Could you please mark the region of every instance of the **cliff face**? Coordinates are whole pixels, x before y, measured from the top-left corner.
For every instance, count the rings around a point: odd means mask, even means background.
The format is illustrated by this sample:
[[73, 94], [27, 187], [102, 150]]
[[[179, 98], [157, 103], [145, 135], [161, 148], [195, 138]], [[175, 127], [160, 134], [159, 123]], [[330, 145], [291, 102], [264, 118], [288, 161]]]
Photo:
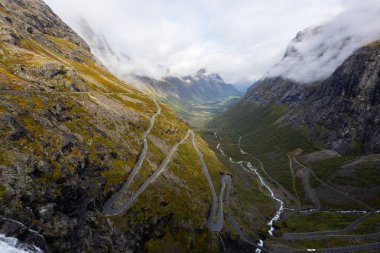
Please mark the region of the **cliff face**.
[[358, 50], [351, 56], [334, 72], [332, 76], [320, 84], [307, 91], [305, 98], [300, 107], [289, 117], [289, 121], [293, 126], [305, 127], [312, 130], [311, 135], [313, 139], [326, 143], [327, 147], [342, 153], [365, 152], [363, 153], [380, 152], [380, 59], [380, 40]]
[[243, 100], [248, 102], [252, 101], [261, 106], [266, 106], [272, 103], [277, 103], [286, 104], [292, 107], [294, 107], [299, 104], [304, 97], [305, 96], [304, 92], [305, 87], [291, 80], [287, 80], [280, 77], [274, 78], [267, 78], [258, 82], [253, 87], [249, 88]]
[[244, 99], [261, 105], [267, 105], [271, 103], [287, 104], [292, 110], [281, 119], [282, 123], [298, 128], [306, 129], [313, 141], [342, 153], [365, 152], [363, 153], [380, 152], [380, 124], [379, 120], [380, 110], [380, 79], [380, 42], [376, 41], [358, 50], [352, 55], [326, 80], [314, 83], [300, 84], [290, 80], [286, 80], [281, 77], [264, 79], [248, 91]]
[[[131, 249], [146, 251], [146, 242], [153, 241], [152, 245], [165, 247], [167, 241], [173, 241], [173, 232], [193, 238], [197, 235], [205, 241], [198, 240], [195, 248], [202, 252], [208, 246], [205, 242], [214, 242], [213, 252], [219, 249], [219, 239], [214, 240], [205, 227], [203, 216], [207, 217], [209, 198], [208, 194], [198, 194], [199, 189], [207, 189], [208, 184], [193, 176], [192, 170], [201, 169], [179, 154], [171, 165], [172, 170], [166, 171], [154, 182], [160, 187], [152, 187], [125, 214], [109, 219], [102, 212], [103, 204], [124, 183], [135, 163], [143, 146], [143, 134], [149, 126], [149, 119], [158, 110], [152, 99], [116, 78], [97, 62], [86, 43], [67, 26], [40, 0], [0, 0], [0, 233], [17, 238], [24, 242], [32, 243], [48, 252], [125, 252]], [[150, 147], [146, 155], [148, 162], [143, 165], [141, 177], [131, 187], [135, 189], [158, 168], [172, 146], [184, 137], [188, 128], [168, 107], [162, 106], [162, 111], [148, 139]], [[215, 164], [208, 169], [214, 178], [219, 178], [219, 169], [223, 167], [201, 139], [197, 138], [204, 156]], [[188, 142], [179, 152], [186, 155], [193, 151]], [[189, 243], [185, 240], [171, 247], [186, 247]], [[189, 227], [189, 217], [197, 217]], [[183, 182], [178, 178], [187, 178]]]
[[76, 45], [82, 49], [89, 51], [89, 46], [81, 38], [77, 36], [73, 30], [60, 20], [60, 18], [54, 14], [48, 6], [41, 1], [30, 1], [18, 0], [16, 1], [1, 1], [1, 17], [2, 31], [8, 36], [2, 36], [2, 40], [8, 40], [14, 44], [19, 43], [21, 39], [28, 37], [32, 37], [35, 39], [42, 41], [47, 41], [43, 35], [47, 35], [64, 39]]

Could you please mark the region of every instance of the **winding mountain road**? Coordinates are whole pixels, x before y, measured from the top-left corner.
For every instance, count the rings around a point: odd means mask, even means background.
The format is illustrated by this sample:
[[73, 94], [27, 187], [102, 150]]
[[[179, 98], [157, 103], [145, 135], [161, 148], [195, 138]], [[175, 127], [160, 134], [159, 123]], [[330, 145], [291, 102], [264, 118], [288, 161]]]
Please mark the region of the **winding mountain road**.
[[[373, 208], [364, 203], [349, 196], [329, 185], [317, 177], [314, 172], [302, 164], [293, 156], [289, 157], [290, 163], [294, 161], [323, 184], [332, 190], [343, 195], [364, 206], [370, 211], [367, 212], [363, 211], [366, 215], [356, 220], [347, 227], [345, 229], [332, 231], [322, 231], [303, 233], [287, 233], [283, 234], [283, 239], [288, 240], [314, 240], [332, 238], [351, 239], [374, 238], [378, 238], [380, 232], [367, 235], [344, 235], [343, 233], [348, 232], [354, 229], [365, 220], [375, 214], [376, 212]], [[274, 249], [274, 252], [301, 252], [310, 251], [334, 253], [373, 250], [380, 249], [380, 243], [374, 243], [359, 245], [355, 245], [343, 247], [316, 249], [304, 249], [284, 248], [278, 247]], [[268, 223], [271, 228], [268, 232], [271, 236], [273, 231], [273, 223], [280, 218], [280, 216], [284, 209], [282, 201], [276, 197], [270, 187], [266, 183], [257, 170], [257, 168], [254, 168], [251, 163], [242, 161], [235, 162], [230, 158], [231, 163], [239, 164], [244, 169], [256, 174], [256, 175], [260, 180], [261, 184], [271, 193], [271, 197], [279, 203], [280, 203], [280, 207], [273, 218]], [[241, 147], [241, 137], [239, 134], [238, 147], [242, 155], [249, 155], [262, 165], [262, 169], [268, 178], [271, 179], [264, 169], [262, 162]], [[315, 211], [320, 213], [321, 209], [319, 200], [316, 195], [313, 198], [313, 201], [316, 205]], [[227, 156], [221, 148], [220, 142], [216, 148], [217, 148], [223, 156]], [[298, 202], [298, 207], [294, 212], [299, 212], [300, 208], [300, 204], [297, 200], [296, 203]], [[263, 246], [263, 242], [260, 241], [259, 246]], [[260, 248], [255, 251], [261, 253]], [[216, 140], [218, 136], [216, 132], [215, 133]], [[311, 191], [308, 194], [315, 195]], [[247, 167], [243, 166], [246, 162]], [[295, 197], [290, 194], [289, 196]], [[273, 182], [276, 180], [270, 180]], [[310, 211], [306, 211], [308, 214]]]
[[[164, 161], [151, 177], [146, 180], [139, 188], [136, 192], [133, 193], [130, 197], [124, 204], [117, 208], [113, 208], [113, 205], [118, 198], [113, 199], [109, 199], [111, 200], [106, 206], [105, 204], [104, 210], [103, 210], [106, 215], [109, 216], [117, 215], [122, 213], [130, 207], [150, 184], [164, 171], [167, 165], [170, 161], [173, 155], [176, 151], [179, 145], [182, 145], [188, 139], [189, 135], [189, 131], [188, 131], [185, 137], [179, 142], [173, 146], [169, 153], [166, 157]], [[129, 185], [126, 185], [128, 186], [123, 189], [125, 190], [127, 189]]]
[[207, 226], [209, 230], [217, 232], [222, 230], [223, 226], [223, 194], [226, 190], [225, 202], [224, 200], [225, 205], [229, 218], [229, 220], [234, 228], [238, 233], [240, 235], [244, 238], [246, 242], [253, 243], [248, 238], [243, 232], [238, 224], [233, 217], [230, 212], [229, 205], [229, 199], [231, 184], [232, 179], [230, 175], [222, 175], [221, 180], [221, 186], [219, 194], [218, 203], [218, 211], [216, 224], [214, 221], [216, 211], [217, 201], [217, 197], [215, 189], [210, 176], [202, 154], [199, 149], [196, 143], [194, 134], [192, 131], [192, 143], [195, 150], [201, 162], [203, 172], [208, 182], [212, 195], [212, 201], [210, 213], [207, 222]]
[[[151, 131], [154, 125], [156, 116], [160, 114], [161, 108], [158, 103], [154, 100], [154, 102], [157, 108], [157, 112], [151, 117], [149, 127], [143, 136], [143, 143], [144, 145], [136, 164], [123, 187], [110, 198], [105, 204], [103, 208], [104, 215], [113, 216], [121, 214], [129, 208], [138, 198], [141, 194], [164, 170], [170, 161], [178, 146], [184, 144], [191, 133], [192, 137], [192, 144], [201, 162], [203, 173], [206, 178], [210, 188], [212, 196], [211, 210], [207, 222], [207, 228], [213, 232], [218, 232], [222, 230], [224, 225], [223, 208], [223, 203], [224, 203], [231, 223], [243, 240], [255, 246], [258, 246], [250, 240], [240, 228], [238, 224], [230, 213], [229, 204], [229, 197], [232, 179], [230, 175], [222, 175], [219, 196], [218, 198], [209, 173], [202, 154], [199, 149], [195, 140], [195, 135], [193, 131], [189, 130], [183, 139], [172, 147], [170, 151], [156, 172], [139, 187], [137, 191], [132, 194], [123, 204], [116, 208], [114, 208], [114, 204], [123, 196], [123, 194], [128, 188], [141, 168], [148, 149], [148, 145], [147, 138]], [[223, 197], [225, 191], [226, 193], [225, 202], [223, 202]], [[214, 218], [217, 211], [217, 218], [215, 223]], [[217, 207], [217, 201], [219, 205]]]
[[361, 252], [365, 252], [375, 250], [379, 250], [380, 248], [380, 242], [377, 242], [368, 244], [360, 245], [353, 245], [341, 247], [324, 248], [318, 249], [310, 249], [304, 250], [306, 249], [289, 248], [281, 247], [275, 248], [273, 252], [278, 253], [283, 253], [304, 252], [309, 252], [330, 253], [341, 253], [356, 252], [360, 251]]
[[[157, 108], [157, 112], [151, 117], [149, 127], [143, 136], [143, 143], [144, 145], [137, 162], [123, 187], [110, 198], [105, 204], [103, 208], [104, 215], [113, 216], [121, 214], [129, 208], [137, 199], [146, 188], [163, 172], [179, 145], [182, 145], [188, 138], [191, 133], [192, 137], [192, 144], [201, 162], [203, 172], [209, 185], [212, 195], [211, 210], [207, 222], [207, 226], [210, 231], [218, 232], [222, 230], [224, 224], [223, 209], [223, 195], [226, 190], [226, 208], [229, 213], [229, 197], [231, 185], [231, 175], [223, 175], [221, 178], [221, 186], [218, 201], [216, 192], [206, 165], [202, 154], [199, 149], [195, 140], [195, 135], [193, 131], [189, 130], [184, 138], [179, 142], [173, 146], [163, 162], [155, 173], [140, 186], [137, 191], [132, 194], [123, 204], [116, 208], [114, 208], [114, 204], [123, 196], [123, 194], [128, 188], [141, 168], [147, 152], [148, 148], [147, 136], [149, 135], [154, 125], [156, 116], [160, 114], [161, 108], [155, 99], [154, 102]], [[230, 220], [234, 223], [234, 227], [238, 228], [241, 235], [242, 233], [239, 226], [239, 229], [236, 221], [232, 218]], [[214, 218], [217, 211], [217, 219], [214, 223]], [[219, 202], [218, 209], [216, 203]]]
[[[143, 161], [144, 161], [148, 146], [146, 139], [148, 135], [153, 127], [155, 117], [161, 112], [159, 105], [155, 102], [158, 109], [156, 114], [151, 117], [150, 126], [143, 136], [144, 146], [138, 161], [128, 179], [121, 189], [110, 198], [105, 204], [103, 210], [105, 215], [110, 216], [119, 215], [128, 209], [137, 199], [141, 194], [164, 170], [170, 161], [178, 146], [184, 144], [190, 135], [192, 135], [192, 144], [201, 162], [203, 172], [209, 185], [212, 195], [212, 200], [210, 213], [207, 220], [207, 228], [212, 232], [220, 232], [223, 228], [224, 224], [223, 207], [223, 203], [224, 203], [228, 216], [230, 222], [233, 227], [241, 237], [241, 239], [255, 247], [267, 252], [259, 243], [259, 245], [250, 240], [240, 227], [232, 215], [229, 206], [229, 199], [232, 179], [230, 175], [222, 175], [219, 196], [218, 198], [202, 154], [199, 149], [195, 140], [195, 135], [193, 130], [189, 130], [184, 138], [179, 142], [173, 146], [163, 162], [155, 173], [140, 186], [138, 190], [131, 195], [122, 205], [116, 208], [113, 207], [114, 203], [120, 198], [122, 197], [124, 191], [126, 191], [141, 167]], [[217, 217], [216, 222], [213, 221], [216, 214], [217, 210]], [[225, 201], [222, 199], [225, 191]]]
[[[214, 217], [216, 212], [217, 200], [217, 195], [213, 184], [206, 165], [203, 156], [198, 147], [195, 140], [195, 136], [193, 131], [191, 132], [192, 136], [192, 144], [200, 160], [204, 176], [205, 176], [210, 188], [212, 195], [212, 200], [211, 209], [207, 222], [207, 226], [210, 231], [220, 231], [223, 227], [223, 194], [227, 181], [224, 176], [223, 178], [222, 176], [221, 187], [219, 197], [219, 202], [217, 222], [215, 224], [214, 221]], [[228, 176], [229, 178], [228, 182], [230, 187], [230, 176]]]
[[117, 208], [113, 208], [114, 203], [120, 198], [132, 182], [139, 171], [140, 170], [146, 155], [148, 149], [148, 145], [147, 138], [154, 126], [155, 120], [157, 116], [161, 113], [161, 108], [158, 102], [154, 98], [153, 100], [157, 108], [157, 112], [150, 118], [150, 123], [149, 127], [143, 135], [143, 148], [139, 156], [138, 160], [133, 169], [126, 182], [121, 189], [112, 196], [105, 204], [103, 208], [103, 213], [108, 216], [118, 215], [124, 211], [129, 207], [128, 202]]
[[325, 182], [315, 175], [313, 171], [301, 163], [293, 156], [292, 159], [302, 167], [314, 176], [317, 180], [330, 189], [356, 202], [366, 207], [370, 211], [364, 215], [365, 216], [360, 217], [354, 221], [349, 225], [346, 228], [338, 230], [320, 231], [300, 233], [283, 233], [283, 239], [288, 240], [296, 240], [323, 239], [331, 235], [341, 235], [345, 233], [349, 232], [353, 230], [363, 222], [367, 219], [376, 214], [376, 210], [369, 206], [365, 203], [359, 200], [357, 200], [346, 194], [333, 187]]

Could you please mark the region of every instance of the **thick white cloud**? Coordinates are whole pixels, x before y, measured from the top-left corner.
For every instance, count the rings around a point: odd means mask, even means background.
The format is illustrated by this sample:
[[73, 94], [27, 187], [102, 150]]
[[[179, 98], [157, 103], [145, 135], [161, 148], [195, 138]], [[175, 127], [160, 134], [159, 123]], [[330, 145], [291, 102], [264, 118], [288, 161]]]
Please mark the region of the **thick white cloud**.
[[290, 45], [286, 57], [269, 72], [266, 76], [281, 76], [303, 83], [323, 80], [329, 77], [343, 62], [348, 57], [357, 49], [364, 45], [380, 38], [380, 1], [376, 0], [359, 1], [347, 1], [351, 5], [347, 10], [320, 27], [306, 30], [295, 39]]
[[181, 0], [175, 1], [167, 0], [45, 0], [64, 21], [76, 28], [75, 18], [79, 16], [84, 17], [97, 32], [104, 34], [113, 47], [124, 52], [150, 70], [163, 71], [170, 67], [171, 73], [185, 74], [193, 72], [202, 67], [206, 67], [210, 71], [220, 73], [223, 78], [232, 83], [249, 83], [258, 79], [280, 60], [288, 43], [295, 35], [299, 31], [306, 27], [319, 24], [331, 19], [346, 9], [350, 1], [344, 0], [214, 0]]

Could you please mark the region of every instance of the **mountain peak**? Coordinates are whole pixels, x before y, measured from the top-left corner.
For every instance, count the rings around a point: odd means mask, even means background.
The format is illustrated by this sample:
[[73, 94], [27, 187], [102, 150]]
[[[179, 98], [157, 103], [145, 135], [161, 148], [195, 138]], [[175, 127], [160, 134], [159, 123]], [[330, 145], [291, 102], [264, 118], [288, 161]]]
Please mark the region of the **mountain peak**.
[[322, 26], [318, 26], [316, 27], [309, 27], [297, 33], [297, 34], [292, 40], [289, 44], [284, 55], [283, 59], [290, 57], [296, 56], [297, 57], [302, 57], [302, 56], [297, 48], [301, 43], [305, 42], [305, 40], [311, 39], [322, 32], [323, 27]]
[[224, 81], [219, 74], [215, 73], [209, 73], [206, 68], [201, 68], [196, 72], [194, 76], [197, 78], [200, 78], [205, 79], [205, 78], [220, 82], [224, 82]]
[[206, 75], [205, 74], [207, 73], [207, 69], [206, 68], [202, 68], [200, 69], [196, 72], [196, 76]]

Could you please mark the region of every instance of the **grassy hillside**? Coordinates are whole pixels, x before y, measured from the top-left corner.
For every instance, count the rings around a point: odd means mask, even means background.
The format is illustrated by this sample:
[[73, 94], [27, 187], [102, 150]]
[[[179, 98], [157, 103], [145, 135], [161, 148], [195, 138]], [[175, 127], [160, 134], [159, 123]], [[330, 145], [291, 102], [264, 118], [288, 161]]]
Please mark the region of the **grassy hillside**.
[[[285, 201], [285, 206], [292, 208], [300, 209], [318, 208], [318, 204], [322, 210], [364, 210], [368, 211], [379, 208], [377, 195], [378, 189], [377, 181], [379, 177], [377, 168], [380, 164], [379, 155], [360, 156], [356, 155], [346, 156], [341, 156], [335, 152], [321, 149], [310, 141], [302, 129], [295, 129], [285, 125], [281, 121], [282, 117], [289, 112], [289, 108], [283, 105], [273, 104], [262, 106], [242, 100], [240, 103], [217, 115], [208, 125], [209, 129], [203, 129], [201, 133], [205, 140], [214, 148], [219, 143], [223, 151], [235, 161], [243, 160], [251, 162], [260, 168], [259, 160], [261, 161], [268, 175], [262, 170], [261, 173], [278, 196]], [[270, 238], [265, 243], [273, 248], [280, 247], [286, 247], [303, 249], [308, 248], [323, 248], [345, 246], [349, 243], [343, 238], [324, 238], [317, 240], [303, 240], [296, 243], [284, 240], [280, 237], [285, 233], [297, 233], [344, 229], [364, 214], [340, 214], [317, 212], [307, 215], [299, 214], [286, 210], [280, 221], [276, 223], [277, 229], [277, 237]], [[353, 235], [373, 233], [379, 229], [378, 214], [366, 218], [363, 223], [348, 232]], [[357, 238], [348, 244], [357, 245], [375, 242], [373, 238]], [[249, 154], [242, 153], [239, 147], [239, 136], [241, 136], [240, 147]], [[369, 229], [365, 224], [370, 224], [373, 229]], [[215, 138], [215, 130], [219, 137]], [[224, 164], [230, 164], [227, 159]]]
[[[113, 218], [110, 224], [102, 212], [103, 204], [125, 181], [136, 162], [143, 145], [142, 136], [148, 127], [150, 117], [158, 110], [150, 97], [136, 90], [110, 73], [92, 56], [84, 42], [59, 20], [42, 1], [0, 1], [0, 14], [8, 18], [0, 20], [0, 116], [0, 180], [1, 218], [14, 219], [39, 232], [45, 237], [47, 245], [39, 244], [42, 248], [48, 247], [55, 252], [70, 252], [76, 250], [87, 252], [119, 252], [123, 249], [153, 252], [163, 251], [188, 252], [219, 252], [222, 246], [218, 234], [210, 233], [205, 226], [209, 208], [211, 195], [199, 163], [189, 142], [180, 147], [167, 169], [142, 195], [127, 213]], [[148, 140], [149, 148], [145, 162], [131, 189], [135, 189], [156, 171], [172, 146], [184, 137], [189, 127], [167, 107], [162, 105], [162, 112], [157, 118]], [[201, 138], [197, 137], [197, 141], [204, 156], [214, 183], [218, 190], [220, 182], [220, 174], [229, 172]], [[225, 237], [229, 237], [231, 230], [227, 227], [221, 234]]]
[[288, 153], [300, 148], [304, 152], [309, 152], [313, 150], [313, 146], [302, 133], [302, 131], [295, 130], [291, 128], [278, 123], [279, 119], [289, 110], [286, 106], [278, 105], [273, 104], [265, 107], [261, 107], [250, 103], [241, 103], [232, 107], [219, 115], [211, 122], [209, 131], [204, 132], [204, 137], [208, 139], [212, 138], [214, 131], [218, 131], [225, 141], [224, 148], [233, 157], [241, 157], [240, 151], [236, 147], [240, 134], [242, 136], [241, 143], [243, 148], [264, 162], [270, 174], [290, 190], [291, 188], [290, 177], [288, 166]]

